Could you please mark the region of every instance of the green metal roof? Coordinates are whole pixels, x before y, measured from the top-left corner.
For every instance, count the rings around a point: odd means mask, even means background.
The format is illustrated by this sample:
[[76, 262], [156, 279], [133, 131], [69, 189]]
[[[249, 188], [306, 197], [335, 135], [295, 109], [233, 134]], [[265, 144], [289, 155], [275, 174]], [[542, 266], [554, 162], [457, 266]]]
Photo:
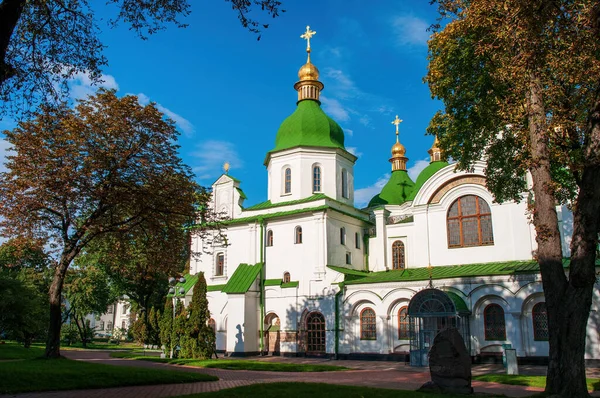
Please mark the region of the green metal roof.
[[222, 291], [223, 287], [227, 286], [225, 284], [221, 284], [219, 285], [213, 285], [207, 286], [207, 291], [209, 292], [218, 291]]
[[[175, 286], [176, 291], [183, 287], [186, 295], [193, 287], [196, 283], [198, 279], [198, 274], [190, 275], [191, 274], [187, 274], [183, 276], [185, 279], [185, 283], [177, 283]], [[173, 297], [173, 295], [168, 293], [167, 297]]]
[[237, 190], [239, 194], [242, 199], [247, 199], [247, 197], [241, 188], [236, 187], [236, 191]]
[[308, 197], [296, 200], [289, 201], [277, 203], [273, 204], [270, 200], [265, 201], [246, 208], [243, 210], [247, 211], [260, 210], [278, 207], [297, 204], [308, 203], [313, 201], [325, 199], [329, 199], [333, 200], [324, 194], [320, 193], [319, 194], [315, 194]]
[[434, 161], [429, 164], [426, 168], [421, 171], [417, 178], [414, 186], [410, 194], [407, 199], [408, 201], [414, 200], [418, 192], [429, 178], [430, 178], [437, 172], [443, 168], [449, 165], [449, 163], [442, 161]]
[[225, 286], [222, 288], [222, 292], [230, 294], [237, 294], [246, 293], [258, 276], [263, 266], [262, 262], [253, 265], [245, 264], [239, 264], [239, 265]]
[[327, 265], [327, 267], [337, 272], [347, 275], [352, 275], [364, 277], [364, 276], [368, 276], [370, 274], [366, 271], [362, 271], [343, 267], [339, 266]]
[[281, 284], [281, 288], [295, 288], [299, 286], [299, 281], [292, 281], [290, 282]]
[[400, 205], [407, 201], [409, 196], [410, 195], [415, 184], [408, 175], [408, 173], [404, 170], [397, 170], [392, 172], [390, 179], [382, 189], [382, 190], [379, 194], [374, 196], [369, 203], [368, 207], [373, 207], [379, 205], [383, 205], [387, 204], [392, 205]]
[[457, 294], [453, 292], [448, 291], [444, 292], [447, 294], [454, 303], [455, 307], [457, 313], [469, 313], [470, 311], [467, 306], [464, 300]]
[[[483, 276], [508, 275], [519, 273], [535, 273], [539, 272], [539, 265], [535, 260], [528, 261], [516, 261], [475, 264], [448, 266], [435, 266], [431, 267], [432, 279], [440, 279]], [[421, 267], [419, 268], [408, 268], [404, 270], [394, 270], [369, 273], [367, 277], [348, 281], [347, 284], [361, 284], [391, 282], [416, 281], [423, 281], [429, 279], [429, 271], [428, 267]], [[563, 263], [565, 267], [568, 267], [568, 258]]]
[[342, 128], [322, 110], [318, 101], [310, 100], [303, 100], [298, 103], [295, 111], [287, 118], [283, 122], [278, 130], [275, 142], [275, 148], [269, 152], [273, 152], [300, 146], [325, 147], [344, 149], [344, 134]]

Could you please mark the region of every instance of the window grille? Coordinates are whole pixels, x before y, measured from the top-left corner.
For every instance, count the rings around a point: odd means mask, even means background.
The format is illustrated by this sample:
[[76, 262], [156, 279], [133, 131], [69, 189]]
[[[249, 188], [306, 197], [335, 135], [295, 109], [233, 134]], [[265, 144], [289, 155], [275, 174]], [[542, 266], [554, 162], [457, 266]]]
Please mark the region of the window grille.
[[215, 275], [216, 276], [222, 276], [224, 272], [224, 253], [218, 253], [216, 258]]
[[298, 225], [295, 229], [295, 243], [297, 244], [301, 244], [302, 242], [302, 228], [299, 226]]
[[285, 177], [284, 184], [284, 193], [287, 193], [285, 194], [291, 193], [291, 170], [290, 168], [286, 168], [284, 173]]
[[533, 329], [535, 341], [548, 341], [549, 339], [548, 321], [546, 305], [545, 302], [540, 302], [535, 305], [532, 310]]
[[361, 340], [376, 340], [376, 316], [374, 310], [370, 308], [366, 308], [361, 311], [360, 316], [360, 335]]
[[491, 304], [486, 306], [484, 310], [484, 320], [485, 340], [499, 340], [503, 341], [506, 340], [505, 313], [503, 309], [500, 305], [496, 304]]
[[399, 309], [398, 315], [398, 339], [403, 340], [408, 340], [410, 335], [409, 334], [410, 324], [408, 314], [408, 306], [404, 306]]
[[321, 313], [317, 312], [313, 312], [307, 315], [306, 327], [307, 331], [306, 336], [306, 349], [308, 353], [325, 353], [326, 328], [325, 319]]
[[321, 192], [321, 168], [318, 166], [314, 166], [313, 169], [313, 192]]

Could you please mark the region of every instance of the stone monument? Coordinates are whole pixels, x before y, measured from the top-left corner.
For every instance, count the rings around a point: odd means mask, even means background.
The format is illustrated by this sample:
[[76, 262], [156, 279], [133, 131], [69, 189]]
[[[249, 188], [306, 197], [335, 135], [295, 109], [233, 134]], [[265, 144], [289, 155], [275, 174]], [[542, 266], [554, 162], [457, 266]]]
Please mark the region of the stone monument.
[[429, 353], [429, 362], [431, 378], [430, 382], [424, 384], [418, 391], [434, 391], [446, 393], [461, 394], [473, 394], [473, 389], [471, 386], [471, 358], [466, 348], [461, 335], [456, 328], [448, 328], [440, 332], [434, 339], [433, 345]]

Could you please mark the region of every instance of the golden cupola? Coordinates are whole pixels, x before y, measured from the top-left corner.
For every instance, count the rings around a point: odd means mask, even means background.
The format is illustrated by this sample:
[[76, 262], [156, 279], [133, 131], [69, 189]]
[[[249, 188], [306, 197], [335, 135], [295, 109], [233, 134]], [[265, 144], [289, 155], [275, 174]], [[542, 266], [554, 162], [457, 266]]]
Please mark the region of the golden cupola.
[[392, 171], [402, 170], [406, 171], [406, 164], [409, 159], [405, 157], [406, 151], [405, 147], [399, 142], [399, 125], [402, 121], [397, 114], [395, 120], [391, 122], [396, 126], [396, 143], [393, 145], [391, 150], [392, 156], [389, 160], [392, 164]]
[[307, 100], [307, 99], [312, 100], [319, 101], [320, 92], [325, 86], [318, 80], [319, 76], [319, 72], [316, 66], [311, 61], [310, 55], [311, 53], [310, 40], [316, 33], [315, 31], [311, 31], [309, 26], [306, 27], [306, 32], [299, 36], [307, 41], [307, 61], [300, 69], [298, 73], [299, 81], [293, 86], [298, 92], [298, 101]]
[[441, 150], [438, 145], [439, 145], [439, 142], [437, 136], [435, 136], [434, 142], [432, 146], [428, 151], [428, 152], [430, 156], [430, 163], [432, 163], [438, 161], [442, 161], [442, 157]]

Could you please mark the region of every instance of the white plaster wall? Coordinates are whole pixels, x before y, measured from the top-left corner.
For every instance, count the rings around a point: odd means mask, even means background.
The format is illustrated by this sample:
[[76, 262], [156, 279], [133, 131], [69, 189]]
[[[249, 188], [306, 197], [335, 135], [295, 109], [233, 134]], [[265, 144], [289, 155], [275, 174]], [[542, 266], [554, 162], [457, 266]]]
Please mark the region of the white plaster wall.
[[[327, 223], [327, 265], [332, 265], [361, 270], [365, 270], [365, 249], [363, 239], [364, 230], [369, 224], [338, 213], [332, 212], [328, 214]], [[345, 244], [341, 244], [341, 228], [344, 228], [346, 237]], [[351, 260], [352, 264], [346, 264], [346, 253], [351, 252]], [[356, 234], [359, 234], [360, 247], [356, 248]]]
[[[322, 188], [320, 192], [332, 198], [353, 206], [354, 197], [353, 168], [357, 157], [347, 152], [339, 149], [317, 148], [295, 148], [276, 153], [271, 155], [269, 163], [267, 167], [269, 179], [268, 186], [268, 198], [273, 203], [277, 203], [305, 198], [313, 195], [313, 175], [312, 170], [314, 165], [319, 165], [321, 169]], [[341, 184], [341, 171], [344, 167], [348, 172], [348, 198], [342, 197]], [[291, 185], [291, 193], [287, 194], [284, 191], [284, 171], [288, 166], [292, 171]]]
[[[229, 312], [227, 294], [217, 291], [212, 292], [208, 292], [207, 295], [209, 306], [210, 317], [215, 320], [216, 330], [216, 350], [223, 351], [227, 350], [227, 342], [228, 310]], [[232, 321], [239, 321], [237, 318]]]

